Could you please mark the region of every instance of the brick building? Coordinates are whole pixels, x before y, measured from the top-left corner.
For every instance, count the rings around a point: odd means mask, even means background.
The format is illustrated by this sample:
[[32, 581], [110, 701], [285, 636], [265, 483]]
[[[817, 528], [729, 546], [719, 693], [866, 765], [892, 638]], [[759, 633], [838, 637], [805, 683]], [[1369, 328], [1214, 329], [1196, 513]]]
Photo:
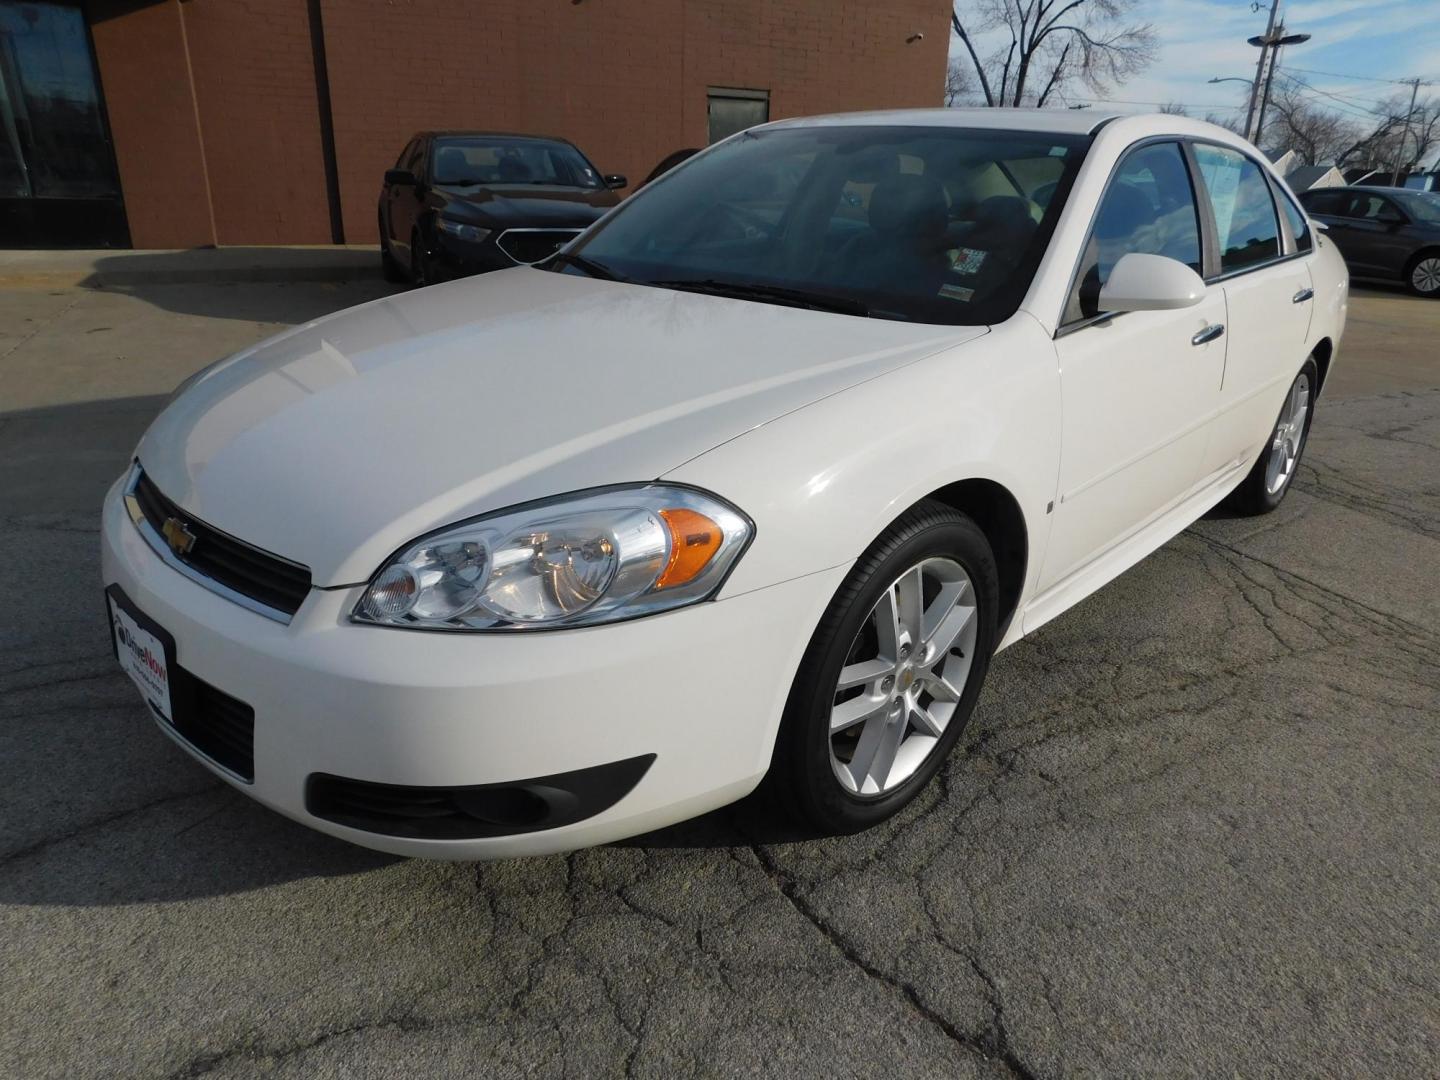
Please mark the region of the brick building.
[[380, 177], [415, 129], [469, 127], [560, 135], [572, 140], [605, 172], [624, 172], [637, 182], [668, 153], [760, 119], [833, 111], [940, 104], [948, 39], [948, 0], [0, 0], [0, 63], [9, 93], [0, 98], [0, 244], [179, 247], [215, 244], [374, 242]]

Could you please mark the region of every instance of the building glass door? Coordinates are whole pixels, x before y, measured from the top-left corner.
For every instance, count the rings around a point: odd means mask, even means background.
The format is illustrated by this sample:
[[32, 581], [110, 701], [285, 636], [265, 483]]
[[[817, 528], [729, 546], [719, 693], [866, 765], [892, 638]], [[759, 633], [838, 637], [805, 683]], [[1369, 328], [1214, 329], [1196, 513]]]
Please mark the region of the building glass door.
[[70, 0], [0, 0], [0, 247], [100, 247], [129, 246], [123, 204], [88, 31], [80, 3]]

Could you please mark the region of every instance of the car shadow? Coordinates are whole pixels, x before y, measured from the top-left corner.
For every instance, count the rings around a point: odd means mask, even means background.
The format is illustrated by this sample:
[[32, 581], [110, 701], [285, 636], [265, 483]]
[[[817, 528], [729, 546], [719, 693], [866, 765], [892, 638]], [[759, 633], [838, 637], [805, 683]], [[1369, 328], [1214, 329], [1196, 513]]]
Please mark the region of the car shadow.
[[378, 250], [346, 248], [226, 248], [177, 252], [122, 252], [100, 256], [79, 288], [131, 296], [164, 311], [207, 318], [267, 323], [299, 323], [409, 288], [385, 282], [380, 274]]

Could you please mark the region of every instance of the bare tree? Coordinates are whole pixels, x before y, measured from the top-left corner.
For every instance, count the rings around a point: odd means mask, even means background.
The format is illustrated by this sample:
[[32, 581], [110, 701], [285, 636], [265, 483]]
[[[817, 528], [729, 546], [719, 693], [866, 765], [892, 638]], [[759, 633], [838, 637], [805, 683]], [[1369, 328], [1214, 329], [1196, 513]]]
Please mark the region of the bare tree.
[[944, 90], [944, 102], [947, 107], [954, 107], [961, 99], [970, 95], [973, 89], [968, 64], [964, 59], [956, 57], [950, 59], [947, 67]]
[[[952, 7], [952, 27], [963, 45], [987, 106], [1045, 105], [1055, 99], [1064, 100], [1068, 91], [1080, 83], [1100, 95], [1148, 67], [1155, 57], [1157, 41], [1152, 25], [1129, 19], [1137, 0], [967, 0], [964, 18]], [[975, 34], [1007, 42], [982, 58]]]
[[1184, 104], [1172, 101], [1161, 104], [1158, 110], [1160, 114], [1169, 115], [1186, 116], [1190, 115], [1187, 108]]
[[1388, 168], [1398, 161], [1405, 168], [1425, 160], [1440, 144], [1440, 98], [1432, 96], [1418, 101], [1407, 125], [1408, 95], [1398, 95], [1378, 103], [1373, 111], [1376, 118], [1372, 127], [1355, 138], [1335, 155], [1336, 164], [1342, 168], [1353, 166]]
[[1302, 164], [1311, 166], [1335, 161], [1361, 134], [1358, 125], [1335, 111], [1321, 107], [1305, 97], [1295, 84], [1287, 83], [1274, 89], [1269, 105], [1273, 119], [1266, 126], [1266, 141], [1281, 151], [1293, 150]]
[[1237, 113], [1230, 113], [1225, 116], [1213, 111], [1206, 113], [1203, 119], [1207, 122], [1221, 127], [1235, 134], [1243, 136], [1242, 125]]

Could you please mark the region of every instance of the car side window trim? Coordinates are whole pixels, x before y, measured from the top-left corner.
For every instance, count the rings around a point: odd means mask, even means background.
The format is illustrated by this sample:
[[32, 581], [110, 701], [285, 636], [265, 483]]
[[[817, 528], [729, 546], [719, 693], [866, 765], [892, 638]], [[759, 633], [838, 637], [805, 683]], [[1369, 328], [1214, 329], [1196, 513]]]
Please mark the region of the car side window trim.
[[1080, 249], [1076, 255], [1064, 296], [1062, 300], [1052, 340], [1113, 319], [1129, 313], [1123, 312], [1102, 312], [1076, 320], [1065, 322], [1065, 313], [1082, 271], [1086, 253], [1106, 197], [1119, 174], [1133, 154], [1149, 146], [1159, 144], [1177, 144], [1189, 174], [1192, 196], [1200, 223], [1202, 256], [1202, 267], [1208, 265], [1203, 261], [1207, 258], [1203, 207], [1200, 196], [1202, 190], [1197, 184], [1197, 176], [1190, 168], [1183, 137], [1178, 135], [1165, 134], [1146, 137], [1128, 145], [1117, 158], [1107, 177], [1099, 199], [1092, 210]]

